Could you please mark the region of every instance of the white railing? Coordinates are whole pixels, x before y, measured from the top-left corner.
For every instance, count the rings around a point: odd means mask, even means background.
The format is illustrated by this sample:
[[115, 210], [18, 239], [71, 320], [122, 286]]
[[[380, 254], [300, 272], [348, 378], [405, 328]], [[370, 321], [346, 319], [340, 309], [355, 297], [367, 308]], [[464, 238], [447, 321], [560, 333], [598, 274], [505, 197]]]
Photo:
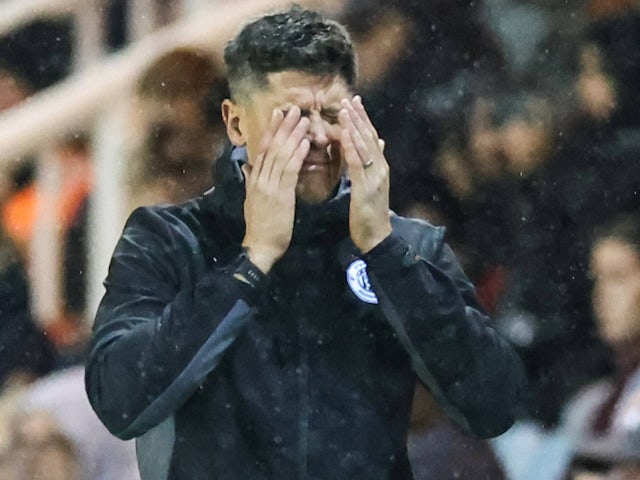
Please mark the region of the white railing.
[[[106, 273], [107, 264], [124, 219], [124, 195], [122, 178], [123, 140], [126, 136], [125, 105], [139, 76], [152, 61], [177, 46], [193, 46], [207, 50], [219, 58], [225, 43], [245, 20], [266, 10], [280, 8], [290, 4], [291, 0], [236, 0], [228, 2], [209, 2], [192, 0], [189, 4], [191, 10], [175, 23], [147, 35], [145, 31], [153, 29], [148, 24], [137, 32], [139, 39], [121, 52], [104, 57], [97, 62], [80, 62], [80, 69], [68, 79], [34, 96], [22, 105], [0, 115], [0, 174], [24, 155], [36, 153], [40, 161], [43, 188], [55, 189], [56, 168], [47, 160], [57, 140], [75, 129], [93, 131], [96, 186], [92, 198], [92, 211], [90, 217], [90, 245], [88, 287], [90, 303], [86, 318], [91, 318], [103, 291], [101, 283]], [[55, 228], [51, 227], [51, 218], [55, 218], [52, 205], [45, 205], [39, 214], [33, 245], [31, 272], [36, 316], [45, 323], [55, 316], [59, 297], [58, 275], [51, 270], [59, 263]], [[13, 0], [0, 6], [0, 33], [25, 22], [34, 15], [67, 14], [79, 5], [79, 0]], [[302, 0], [296, 3], [323, 9], [326, 3], [319, 0]], [[146, 0], [140, 0], [138, 11], [143, 13]]]

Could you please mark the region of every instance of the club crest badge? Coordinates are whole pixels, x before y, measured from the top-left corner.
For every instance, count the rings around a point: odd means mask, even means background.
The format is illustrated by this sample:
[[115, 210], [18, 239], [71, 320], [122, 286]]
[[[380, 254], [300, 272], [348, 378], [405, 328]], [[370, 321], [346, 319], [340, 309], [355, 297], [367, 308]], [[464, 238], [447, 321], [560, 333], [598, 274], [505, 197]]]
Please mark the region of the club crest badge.
[[373, 290], [367, 274], [365, 260], [359, 259], [351, 263], [346, 270], [346, 276], [347, 282], [351, 290], [358, 298], [364, 302], [372, 304], [378, 304], [378, 299]]

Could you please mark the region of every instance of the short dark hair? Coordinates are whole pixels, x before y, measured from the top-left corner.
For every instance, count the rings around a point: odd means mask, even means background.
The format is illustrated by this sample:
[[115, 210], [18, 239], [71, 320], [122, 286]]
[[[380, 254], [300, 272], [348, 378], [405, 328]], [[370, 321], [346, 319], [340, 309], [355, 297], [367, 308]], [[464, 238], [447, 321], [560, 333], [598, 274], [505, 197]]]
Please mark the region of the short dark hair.
[[592, 248], [596, 246], [599, 242], [606, 240], [614, 240], [622, 243], [632, 248], [639, 257], [640, 255], [640, 211], [624, 211], [615, 215], [610, 219], [598, 228], [596, 228], [592, 237]]
[[286, 11], [265, 15], [244, 26], [238, 35], [226, 45], [224, 58], [227, 69], [227, 77], [231, 93], [234, 98], [247, 94], [250, 88], [264, 88], [268, 85], [267, 74], [289, 70], [296, 70], [315, 75], [340, 75], [350, 87], [354, 87], [356, 82], [356, 61], [352, 42], [345, 28], [335, 21], [325, 18], [319, 13], [295, 5]]

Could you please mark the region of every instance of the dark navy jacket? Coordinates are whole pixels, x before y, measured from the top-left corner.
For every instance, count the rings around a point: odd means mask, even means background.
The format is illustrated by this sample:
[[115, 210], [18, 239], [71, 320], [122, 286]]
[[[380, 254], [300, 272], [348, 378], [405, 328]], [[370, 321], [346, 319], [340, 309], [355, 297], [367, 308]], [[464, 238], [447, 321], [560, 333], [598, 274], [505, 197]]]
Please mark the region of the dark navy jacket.
[[[87, 391], [94, 409], [112, 433], [123, 439], [136, 437], [143, 480], [380, 479], [412, 479], [406, 452], [406, 437], [415, 378], [421, 379], [455, 423], [483, 438], [500, 434], [512, 424], [522, 390], [523, 375], [519, 360], [477, 307], [472, 286], [443, 240], [443, 230], [421, 221], [392, 217], [393, 234], [366, 255], [361, 255], [348, 236], [349, 188], [345, 179], [335, 198], [319, 206], [297, 206], [292, 245], [270, 272], [268, 287], [256, 290], [233, 277], [234, 264], [240, 255], [244, 227], [242, 211], [244, 188], [237, 162], [224, 158], [217, 189], [183, 205], [137, 209], [130, 217], [112, 258], [103, 299], [98, 310], [86, 375]], [[366, 261], [366, 271], [348, 267], [359, 259]]]

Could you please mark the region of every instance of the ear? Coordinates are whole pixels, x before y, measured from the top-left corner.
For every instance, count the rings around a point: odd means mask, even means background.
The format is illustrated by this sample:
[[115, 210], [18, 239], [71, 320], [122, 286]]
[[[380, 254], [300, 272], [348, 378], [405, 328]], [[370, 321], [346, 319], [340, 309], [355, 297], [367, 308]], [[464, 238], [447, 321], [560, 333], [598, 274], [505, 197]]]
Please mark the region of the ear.
[[241, 107], [229, 99], [225, 99], [222, 103], [221, 109], [222, 111], [222, 117], [225, 124], [228, 137], [232, 144], [239, 147], [246, 144], [245, 136], [244, 135], [240, 128]]

